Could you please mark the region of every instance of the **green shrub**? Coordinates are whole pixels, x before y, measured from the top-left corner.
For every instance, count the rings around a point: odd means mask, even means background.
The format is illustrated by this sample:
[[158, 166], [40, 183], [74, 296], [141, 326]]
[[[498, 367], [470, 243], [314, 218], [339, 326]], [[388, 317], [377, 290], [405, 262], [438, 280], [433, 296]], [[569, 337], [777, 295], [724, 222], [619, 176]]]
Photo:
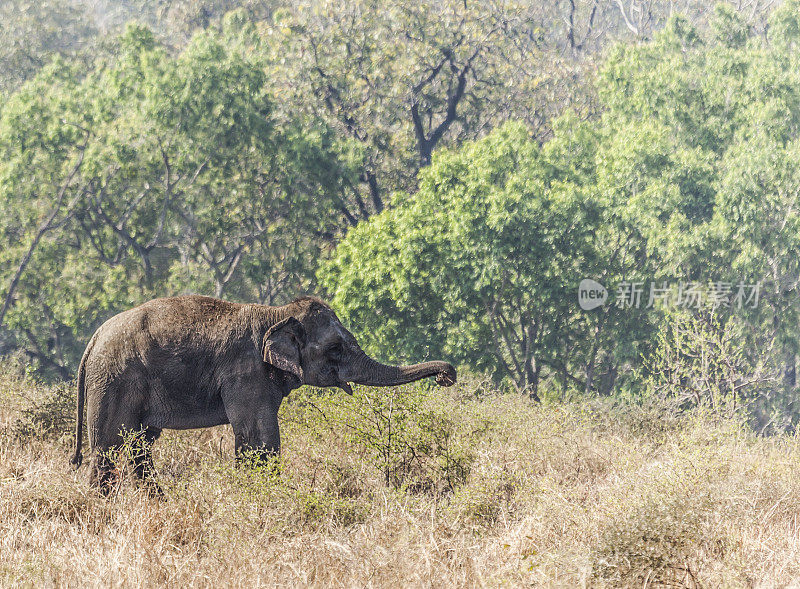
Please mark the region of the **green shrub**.
[[[293, 398], [286, 412], [286, 419], [306, 430], [314, 439], [327, 443], [336, 440], [368, 464], [373, 472], [381, 477], [385, 486], [415, 492], [451, 492], [464, 483], [475, 459], [474, 448], [476, 438], [488, 429], [488, 420], [469, 411], [446, 393], [429, 391], [422, 385], [377, 389], [356, 387], [352, 396], [345, 396], [335, 392], [308, 390]], [[345, 483], [342, 488], [352, 487], [352, 471], [348, 474], [346, 467], [339, 467]], [[453, 412], [453, 406], [463, 408], [463, 412]]]
[[653, 353], [644, 358], [643, 381], [645, 398], [654, 396], [661, 407], [671, 406], [674, 412], [700, 407], [727, 417], [743, 414], [755, 422], [769, 420], [765, 416], [776, 411], [785, 416], [792, 413], [786, 405], [786, 395], [782, 394], [784, 385], [778, 377], [780, 370], [775, 364], [775, 341], [759, 342], [748, 336], [746, 324], [737, 316], [723, 317], [709, 309], [693, 312], [682, 310], [667, 313]]
[[[49, 386], [39, 385], [39, 393], [31, 398], [26, 399], [28, 405], [22, 408], [12, 427], [13, 431], [19, 439], [39, 438], [54, 439], [69, 436], [72, 432], [75, 416], [75, 395], [74, 382], [63, 382]], [[33, 389], [34, 383], [28, 383]]]

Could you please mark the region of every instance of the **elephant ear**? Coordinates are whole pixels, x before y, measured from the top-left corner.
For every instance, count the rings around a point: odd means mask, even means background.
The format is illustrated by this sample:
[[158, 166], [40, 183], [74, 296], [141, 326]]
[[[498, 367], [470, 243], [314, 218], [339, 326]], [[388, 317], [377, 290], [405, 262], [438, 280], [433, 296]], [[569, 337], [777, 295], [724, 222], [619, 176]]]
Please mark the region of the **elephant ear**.
[[303, 326], [297, 319], [290, 317], [272, 326], [264, 336], [263, 345], [263, 358], [265, 362], [281, 370], [291, 373], [303, 382], [303, 372], [301, 364], [301, 348], [304, 344], [306, 338]]

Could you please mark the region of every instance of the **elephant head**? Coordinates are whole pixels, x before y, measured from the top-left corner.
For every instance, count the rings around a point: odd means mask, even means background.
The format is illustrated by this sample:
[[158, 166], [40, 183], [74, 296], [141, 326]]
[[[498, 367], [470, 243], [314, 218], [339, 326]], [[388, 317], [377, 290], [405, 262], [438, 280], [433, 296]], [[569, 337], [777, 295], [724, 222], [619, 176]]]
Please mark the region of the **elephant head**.
[[321, 300], [309, 297], [304, 297], [286, 306], [289, 315], [271, 327], [264, 336], [263, 353], [265, 362], [291, 375], [295, 381], [290, 388], [304, 384], [321, 387], [338, 387], [352, 395], [351, 383], [373, 386], [393, 386], [407, 383], [433, 376], [440, 386], [452, 386], [457, 378], [455, 367], [445, 362], [435, 361], [406, 366], [395, 366], [383, 364], [368, 356], [361, 348], [354, 337], [342, 324], [332, 309]]

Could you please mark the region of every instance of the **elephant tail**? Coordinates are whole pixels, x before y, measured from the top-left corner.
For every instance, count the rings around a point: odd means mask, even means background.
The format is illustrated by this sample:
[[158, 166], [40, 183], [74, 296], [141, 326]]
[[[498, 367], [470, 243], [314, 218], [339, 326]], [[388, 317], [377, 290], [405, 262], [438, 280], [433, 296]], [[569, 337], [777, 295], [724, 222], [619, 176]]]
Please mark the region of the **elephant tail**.
[[82, 465], [83, 456], [81, 450], [83, 434], [83, 421], [85, 398], [85, 366], [89, 355], [97, 336], [93, 336], [88, 345], [82, 357], [78, 371], [77, 382], [77, 399], [75, 445], [75, 452], [70, 461], [77, 469]]

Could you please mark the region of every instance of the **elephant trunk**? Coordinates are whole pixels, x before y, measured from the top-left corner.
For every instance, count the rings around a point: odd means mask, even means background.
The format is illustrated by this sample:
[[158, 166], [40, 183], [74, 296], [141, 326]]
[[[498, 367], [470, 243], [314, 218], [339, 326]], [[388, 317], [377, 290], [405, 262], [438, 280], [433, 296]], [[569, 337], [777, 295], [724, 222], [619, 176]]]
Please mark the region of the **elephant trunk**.
[[407, 366], [396, 366], [383, 364], [370, 357], [359, 348], [355, 348], [352, 361], [344, 364], [350, 368], [340, 373], [341, 380], [369, 386], [395, 386], [412, 382], [435, 375], [438, 384], [448, 386], [456, 382], [456, 369], [448, 363], [440, 361], [433, 361]]

